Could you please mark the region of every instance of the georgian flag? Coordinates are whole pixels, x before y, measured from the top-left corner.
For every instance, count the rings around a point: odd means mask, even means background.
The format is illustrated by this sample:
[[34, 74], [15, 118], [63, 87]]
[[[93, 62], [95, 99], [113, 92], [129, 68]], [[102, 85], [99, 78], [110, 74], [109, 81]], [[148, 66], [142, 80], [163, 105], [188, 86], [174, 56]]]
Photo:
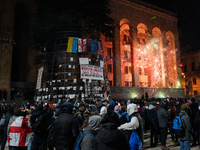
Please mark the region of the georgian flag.
[[10, 146], [14, 146], [18, 147], [22, 146], [20, 147], [28, 146], [29, 143], [32, 135], [32, 131], [30, 125], [30, 121], [29, 123], [28, 118], [21, 116], [20, 116], [14, 120], [14, 121], [10, 126], [8, 135], [7, 140], [7, 144]]
[[87, 40], [86, 39], [78, 38], [78, 52], [84, 52], [85, 50]]

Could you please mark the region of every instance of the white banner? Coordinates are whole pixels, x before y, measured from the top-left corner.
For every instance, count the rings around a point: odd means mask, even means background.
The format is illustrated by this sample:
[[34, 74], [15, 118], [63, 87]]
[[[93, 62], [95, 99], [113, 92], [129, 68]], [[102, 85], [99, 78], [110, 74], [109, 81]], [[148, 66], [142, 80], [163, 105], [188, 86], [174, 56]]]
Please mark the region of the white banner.
[[41, 79], [42, 81], [42, 76], [44, 68], [45, 67], [41, 67], [38, 72], [37, 82], [36, 89], [40, 89], [41, 87], [41, 81], [42, 83]]
[[104, 80], [103, 75], [103, 70], [102, 68], [98, 66], [88, 65], [80, 65], [81, 78], [83, 79], [87, 79], [100, 80]]

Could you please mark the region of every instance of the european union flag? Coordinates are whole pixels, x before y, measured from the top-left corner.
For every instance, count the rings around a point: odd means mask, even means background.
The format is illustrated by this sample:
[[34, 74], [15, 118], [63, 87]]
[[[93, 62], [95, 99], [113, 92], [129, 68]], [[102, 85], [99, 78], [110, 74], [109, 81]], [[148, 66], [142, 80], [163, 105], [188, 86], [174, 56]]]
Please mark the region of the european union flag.
[[91, 52], [94, 53], [95, 53], [95, 49], [96, 50], [98, 46], [97, 41], [91, 40], [90, 38], [91, 46]]

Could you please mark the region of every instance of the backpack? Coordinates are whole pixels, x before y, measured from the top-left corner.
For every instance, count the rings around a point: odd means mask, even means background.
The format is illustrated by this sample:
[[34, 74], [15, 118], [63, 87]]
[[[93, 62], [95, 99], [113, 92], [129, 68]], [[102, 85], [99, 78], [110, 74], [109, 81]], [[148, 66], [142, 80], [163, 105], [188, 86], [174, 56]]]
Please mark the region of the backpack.
[[85, 133], [87, 134], [82, 134], [80, 139], [78, 141], [76, 145], [75, 150], [81, 150], [80, 145], [84, 137], [84, 136], [89, 135], [93, 137], [94, 139], [94, 135], [91, 133]]
[[129, 140], [129, 146], [130, 150], [141, 150], [142, 148], [142, 142], [137, 134], [134, 133], [136, 132], [132, 132], [132, 133]]
[[173, 127], [174, 131], [178, 138], [183, 138], [185, 135], [185, 130], [183, 126], [181, 118], [182, 118], [182, 116], [178, 116], [174, 119], [173, 123]]
[[32, 131], [37, 134], [37, 133], [41, 133], [45, 131], [45, 125], [44, 118], [43, 114], [40, 115], [36, 117], [34, 117], [31, 119], [31, 123]]

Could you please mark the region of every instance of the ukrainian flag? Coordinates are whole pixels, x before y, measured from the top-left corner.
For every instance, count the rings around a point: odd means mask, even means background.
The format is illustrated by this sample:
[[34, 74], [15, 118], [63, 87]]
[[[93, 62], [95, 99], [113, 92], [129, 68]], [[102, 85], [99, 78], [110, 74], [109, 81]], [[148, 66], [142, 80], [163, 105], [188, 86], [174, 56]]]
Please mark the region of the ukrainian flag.
[[69, 36], [68, 41], [67, 52], [73, 53], [77, 53], [78, 42], [78, 38], [70, 37]]

